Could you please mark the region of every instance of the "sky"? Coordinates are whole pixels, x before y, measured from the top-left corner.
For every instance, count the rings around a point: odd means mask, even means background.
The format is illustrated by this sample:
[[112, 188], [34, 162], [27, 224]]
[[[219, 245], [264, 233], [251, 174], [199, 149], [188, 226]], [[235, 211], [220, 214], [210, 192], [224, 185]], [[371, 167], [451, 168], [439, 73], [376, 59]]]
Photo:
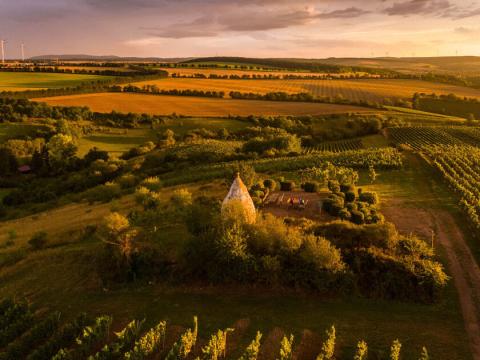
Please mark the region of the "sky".
[[0, 0], [0, 38], [6, 39], [6, 58], [20, 58], [20, 44], [24, 42], [26, 56], [53, 54], [83, 54], [100, 55], [174, 57], [224, 56], [321, 58], [334, 57], [425, 56], [480, 55], [480, 0], [245, 0]]

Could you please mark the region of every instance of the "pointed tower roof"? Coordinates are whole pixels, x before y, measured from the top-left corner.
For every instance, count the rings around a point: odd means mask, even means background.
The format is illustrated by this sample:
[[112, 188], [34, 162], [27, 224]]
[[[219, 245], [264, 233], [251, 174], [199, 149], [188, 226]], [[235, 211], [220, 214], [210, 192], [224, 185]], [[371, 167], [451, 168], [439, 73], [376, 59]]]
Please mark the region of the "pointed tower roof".
[[[254, 204], [252, 199], [249, 193], [247, 188], [241, 179], [238, 172], [233, 182], [227, 195], [223, 201], [222, 206], [222, 214], [227, 215], [236, 211], [240, 212], [240, 208], [243, 214], [239, 213], [234, 215], [243, 216], [246, 223], [254, 223], [256, 219], [256, 212]], [[239, 208], [239, 210], [235, 210], [235, 208]]]

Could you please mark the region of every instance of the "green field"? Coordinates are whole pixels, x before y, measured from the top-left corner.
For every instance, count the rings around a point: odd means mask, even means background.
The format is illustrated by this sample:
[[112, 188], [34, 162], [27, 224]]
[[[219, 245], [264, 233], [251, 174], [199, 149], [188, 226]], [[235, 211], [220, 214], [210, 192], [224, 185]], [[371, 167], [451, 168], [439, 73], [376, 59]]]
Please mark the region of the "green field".
[[[0, 123], [0, 144], [9, 139], [17, 138], [22, 137], [31, 137], [35, 135], [37, 131], [43, 127], [41, 125], [31, 124], [24, 124], [6, 123], [4, 124]], [[1, 120], [1, 114], [0, 117]]]
[[[6, 295], [18, 295], [27, 294], [36, 307], [62, 311], [70, 317], [79, 312], [87, 311], [93, 314], [111, 314], [114, 318], [114, 329], [118, 329], [129, 320], [147, 318], [150, 324], [164, 318], [172, 325], [189, 326], [193, 315], [199, 315], [201, 336], [206, 336], [219, 328], [231, 327], [240, 319], [247, 319], [251, 322], [241, 341], [242, 345], [250, 341], [256, 330], [261, 330], [266, 338], [276, 328], [286, 332], [293, 332], [298, 342], [307, 329], [321, 336], [326, 328], [334, 324], [337, 330], [337, 339], [342, 357], [351, 358], [353, 347], [359, 339], [365, 339], [372, 351], [382, 351], [386, 354], [392, 341], [397, 338], [403, 343], [402, 352], [406, 359], [415, 359], [423, 345], [427, 346], [432, 357], [436, 359], [462, 360], [469, 359], [467, 342], [454, 288], [450, 285], [442, 301], [434, 305], [426, 305], [354, 298], [327, 298], [299, 292], [285, 290], [278, 293], [270, 291], [239, 286], [225, 287], [169, 286], [163, 284], [137, 285], [115, 288], [103, 288], [95, 272], [91, 271], [91, 258], [99, 251], [101, 244], [90, 241], [75, 241], [75, 234], [87, 223], [98, 223], [113, 205], [120, 211], [129, 212], [132, 208], [131, 198], [124, 198], [114, 204], [93, 205], [81, 204], [65, 207], [37, 216], [4, 223], [1, 229], [4, 233], [12, 228], [19, 229], [18, 245], [23, 246], [31, 233], [40, 229], [57, 230], [53, 237], [58, 241], [57, 246], [40, 252], [28, 254], [25, 260], [12, 267], [0, 269], [0, 292]], [[432, 200], [428, 183], [424, 182], [426, 174], [418, 176], [415, 167], [405, 171], [382, 172], [379, 183], [373, 186], [362, 183], [367, 189], [379, 191], [385, 198], [385, 207], [395, 206], [391, 196], [404, 201], [413, 198], [423, 203], [428, 197], [429, 205], [440, 206], [437, 199]], [[181, 244], [185, 240], [186, 232], [183, 228], [171, 227], [163, 230], [156, 241]], [[193, 191], [222, 196], [225, 188], [215, 182], [208, 185], [200, 183], [195, 187], [187, 187]], [[166, 188], [161, 191], [166, 196], [172, 192], [173, 188]], [[405, 214], [410, 211], [402, 207], [398, 210]]]
[[18, 72], [0, 72], [0, 91], [20, 91], [36, 89], [42, 89], [59, 88], [77, 86], [83, 83], [87, 82], [110, 79], [110, 77], [105, 76], [70, 74], [48, 73]]

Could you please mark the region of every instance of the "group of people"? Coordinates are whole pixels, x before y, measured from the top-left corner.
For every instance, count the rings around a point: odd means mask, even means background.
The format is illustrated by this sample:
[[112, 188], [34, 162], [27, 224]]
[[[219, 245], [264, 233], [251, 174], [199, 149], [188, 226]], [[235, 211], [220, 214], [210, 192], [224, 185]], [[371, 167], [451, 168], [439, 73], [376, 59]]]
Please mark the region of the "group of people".
[[302, 198], [298, 198], [298, 199], [294, 197], [290, 197], [287, 202], [289, 205], [289, 207], [293, 207], [298, 206], [299, 209], [304, 209], [308, 201]]

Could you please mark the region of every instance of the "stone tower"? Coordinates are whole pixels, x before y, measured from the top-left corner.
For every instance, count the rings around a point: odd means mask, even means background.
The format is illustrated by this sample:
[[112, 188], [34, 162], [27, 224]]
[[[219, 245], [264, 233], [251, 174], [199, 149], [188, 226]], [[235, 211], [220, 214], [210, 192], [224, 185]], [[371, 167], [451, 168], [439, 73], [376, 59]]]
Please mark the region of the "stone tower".
[[222, 204], [222, 215], [224, 218], [241, 217], [244, 222], [252, 224], [256, 222], [256, 210], [247, 188], [241, 179], [239, 173], [237, 173], [228, 193]]

